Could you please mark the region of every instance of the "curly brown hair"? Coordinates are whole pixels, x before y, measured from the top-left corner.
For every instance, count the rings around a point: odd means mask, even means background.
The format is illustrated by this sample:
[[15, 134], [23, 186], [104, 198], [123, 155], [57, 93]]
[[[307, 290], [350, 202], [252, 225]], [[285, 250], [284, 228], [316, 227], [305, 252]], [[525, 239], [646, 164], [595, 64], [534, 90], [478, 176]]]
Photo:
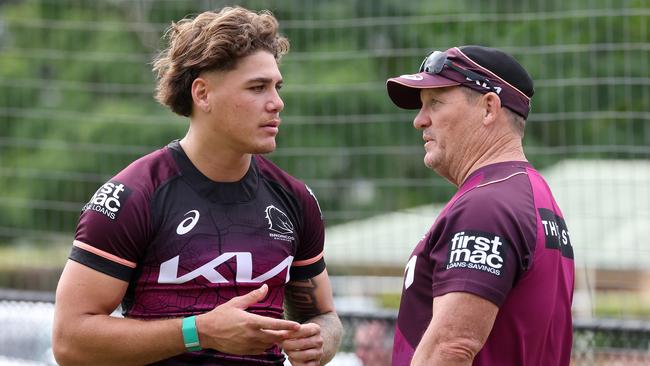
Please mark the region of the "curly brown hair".
[[260, 50], [264, 50], [273, 54], [277, 61], [289, 51], [289, 41], [278, 33], [278, 20], [268, 11], [254, 12], [241, 7], [226, 7], [217, 12], [206, 11], [193, 18], [185, 18], [171, 25], [165, 35], [169, 40], [169, 47], [161, 52], [153, 61], [153, 70], [157, 75], [156, 100], [181, 116], [189, 117], [192, 113], [191, 85], [202, 71], [231, 70], [237, 66], [238, 60]]

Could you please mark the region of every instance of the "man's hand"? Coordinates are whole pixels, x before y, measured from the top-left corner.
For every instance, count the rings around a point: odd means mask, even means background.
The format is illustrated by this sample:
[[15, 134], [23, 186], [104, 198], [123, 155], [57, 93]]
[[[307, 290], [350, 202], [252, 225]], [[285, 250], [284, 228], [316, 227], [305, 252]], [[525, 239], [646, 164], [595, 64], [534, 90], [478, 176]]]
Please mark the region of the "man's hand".
[[265, 283], [263, 286], [245, 295], [234, 298], [209, 312], [197, 316], [196, 321], [199, 334], [199, 340], [201, 347], [214, 349], [227, 353], [241, 355], [261, 354], [275, 344], [281, 344], [290, 335], [300, 331], [302, 327], [299, 323], [287, 320], [270, 318], [250, 313], [245, 311], [249, 306], [263, 300], [268, 291], [268, 287]]
[[292, 366], [319, 366], [324, 354], [323, 346], [324, 342], [321, 333], [321, 329], [319, 325], [314, 323], [306, 323], [301, 325], [299, 330], [292, 332], [286, 332], [288, 338], [281, 343], [281, 346], [291, 362]]
[[333, 358], [339, 347], [343, 331], [341, 323], [335, 311], [332, 292], [326, 269], [317, 276], [305, 280], [295, 280], [288, 283], [285, 289], [285, 307], [287, 318], [298, 321], [303, 324], [298, 332], [286, 332], [285, 340], [281, 345], [293, 365], [325, 365]]

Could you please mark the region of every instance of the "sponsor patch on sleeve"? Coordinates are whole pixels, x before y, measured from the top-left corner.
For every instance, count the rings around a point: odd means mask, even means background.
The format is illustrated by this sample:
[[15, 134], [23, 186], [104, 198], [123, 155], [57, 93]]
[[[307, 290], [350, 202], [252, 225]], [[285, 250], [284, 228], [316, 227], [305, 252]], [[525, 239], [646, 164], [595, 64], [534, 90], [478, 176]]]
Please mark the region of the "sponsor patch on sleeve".
[[119, 215], [121, 209], [131, 193], [131, 189], [127, 187], [123, 184], [115, 180], [111, 180], [98, 189], [88, 203], [83, 207], [82, 211], [91, 210], [102, 214], [114, 221]]
[[509, 245], [506, 239], [499, 235], [485, 232], [465, 230], [457, 232], [452, 235], [448, 244], [449, 255], [445, 269], [471, 269], [488, 273], [497, 276], [501, 276], [504, 270], [506, 249]]
[[565, 222], [563, 218], [557, 215], [553, 211], [543, 208], [538, 208], [545, 235], [545, 247], [549, 249], [555, 249], [560, 251], [562, 256], [572, 259], [574, 258], [573, 249], [570, 240], [570, 236]]

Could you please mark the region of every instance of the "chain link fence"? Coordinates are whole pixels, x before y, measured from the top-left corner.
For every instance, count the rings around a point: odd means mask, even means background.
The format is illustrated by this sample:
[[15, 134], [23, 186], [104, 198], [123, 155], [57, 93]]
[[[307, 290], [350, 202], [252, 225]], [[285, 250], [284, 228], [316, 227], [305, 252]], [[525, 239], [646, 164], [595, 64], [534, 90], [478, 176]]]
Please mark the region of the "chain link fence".
[[[292, 46], [282, 62], [284, 111], [278, 150], [269, 157], [285, 170], [305, 181], [319, 198], [326, 221], [326, 257], [337, 303], [346, 325], [345, 353], [354, 355], [354, 335], [361, 324], [385, 325], [390, 336], [401, 289], [403, 269], [411, 251], [455, 188], [422, 166], [421, 137], [410, 126], [413, 115], [393, 107], [386, 95], [385, 78], [415, 70], [427, 52], [463, 44], [479, 44], [500, 48], [514, 55], [532, 73], [536, 91], [524, 141], [527, 158], [545, 175], [566, 217], [576, 255], [575, 332], [574, 361], [576, 365], [649, 365], [646, 320], [650, 318], [650, 224], [650, 4], [643, 0], [461, 0], [450, 2], [386, 0], [234, 0], [0, 0], [0, 288], [52, 292], [67, 256], [80, 209], [102, 183], [133, 160], [184, 135], [188, 123], [153, 102], [154, 81], [150, 61], [163, 45], [161, 36], [172, 20], [233, 4], [273, 11]], [[46, 330], [36, 338], [48, 339], [47, 304], [34, 304], [21, 292], [11, 303], [3, 302], [0, 317], [34, 313], [41, 326], [23, 326], [1, 334], [0, 355], [9, 357], [23, 348], [21, 332]], [[38, 350], [29, 355], [34, 362], [50, 362]]]

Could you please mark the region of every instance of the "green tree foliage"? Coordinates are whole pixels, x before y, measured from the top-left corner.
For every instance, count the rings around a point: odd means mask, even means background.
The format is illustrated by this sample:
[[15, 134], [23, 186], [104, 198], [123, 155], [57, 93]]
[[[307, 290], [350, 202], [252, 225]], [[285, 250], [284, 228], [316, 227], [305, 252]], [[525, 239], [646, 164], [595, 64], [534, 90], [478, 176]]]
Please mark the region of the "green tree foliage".
[[[253, 9], [271, 9], [280, 20], [282, 32], [290, 38], [293, 47], [280, 65], [285, 79], [283, 125], [278, 151], [270, 157], [289, 172], [307, 181], [318, 194], [330, 223], [447, 199], [455, 188], [422, 166], [421, 135], [409, 125], [415, 113], [396, 109], [386, 97], [385, 78], [414, 71], [427, 51], [463, 44], [479, 44], [506, 49], [524, 64], [538, 83], [525, 143], [531, 160], [540, 168], [567, 156], [648, 157], [650, 134], [646, 115], [650, 105], [650, 88], [648, 84], [650, 26], [648, 5], [642, 1], [577, 0], [569, 2], [460, 0], [452, 2], [384, 0], [271, 1], [251, 0], [238, 2]], [[172, 20], [225, 5], [222, 1], [90, 1], [16, 0], [0, 2], [0, 185], [5, 202], [0, 219], [0, 228], [72, 233], [81, 206], [103, 181], [138, 157], [184, 135], [188, 123], [153, 101], [154, 81], [150, 61], [162, 46], [161, 35]], [[364, 198], [362, 192], [375, 192]]]

